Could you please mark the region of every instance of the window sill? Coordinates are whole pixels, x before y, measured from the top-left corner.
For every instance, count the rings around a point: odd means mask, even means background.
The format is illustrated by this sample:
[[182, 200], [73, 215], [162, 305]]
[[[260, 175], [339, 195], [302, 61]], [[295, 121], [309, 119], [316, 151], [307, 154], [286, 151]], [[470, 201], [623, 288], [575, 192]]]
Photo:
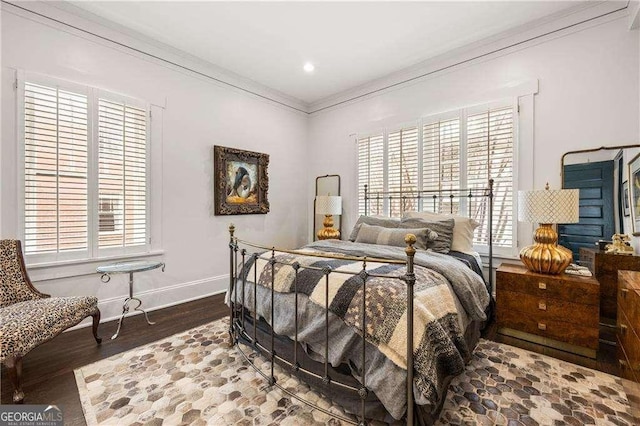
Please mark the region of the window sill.
[[31, 280], [35, 282], [91, 275], [97, 275], [96, 270], [98, 266], [117, 261], [132, 259], [159, 257], [164, 256], [164, 250], [155, 250], [150, 252], [126, 254], [87, 259], [77, 259], [65, 261], [47, 262], [35, 263], [26, 265]]
[[[492, 264], [493, 269], [497, 269], [502, 262], [509, 263], [520, 262], [519, 256], [506, 254], [500, 254], [494, 253], [493, 256], [493, 266]], [[488, 253], [479, 253], [482, 260], [484, 268], [488, 267], [488, 263], [489, 259]]]

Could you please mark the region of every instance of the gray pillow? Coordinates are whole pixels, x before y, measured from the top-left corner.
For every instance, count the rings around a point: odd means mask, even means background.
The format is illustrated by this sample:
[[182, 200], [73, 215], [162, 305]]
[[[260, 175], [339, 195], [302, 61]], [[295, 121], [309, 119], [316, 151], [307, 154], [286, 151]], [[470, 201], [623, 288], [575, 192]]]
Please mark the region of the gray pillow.
[[367, 216], [361, 215], [356, 223], [353, 228], [348, 239], [353, 242], [356, 240], [360, 226], [363, 222], [369, 225], [379, 226], [387, 228], [398, 228], [400, 225], [400, 219], [395, 219], [383, 217]]
[[450, 219], [441, 221], [435, 221], [413, 218], [407, 218], [402, 220], [400, 226], [403, 228], [428, 228], [437, 234], [437, 238], [435, 240], [431, 241], [427, 248], [440, 253], [447, 254], [450, 252], [453, 238], [453, 232], [455, 224], [454, 219]]
[[430, 243], [439, 236], [434, 232], [428, 228], [418, 228], [414, 229], [404, 228], [388, 228], [362, 223], [357, 234], [356, 242], [361, 243], [386, 245], [404, 247], [406, 246], [405, 237], [408, 233], [414, 234], [417, 240], [414, 248], [426, 250]]

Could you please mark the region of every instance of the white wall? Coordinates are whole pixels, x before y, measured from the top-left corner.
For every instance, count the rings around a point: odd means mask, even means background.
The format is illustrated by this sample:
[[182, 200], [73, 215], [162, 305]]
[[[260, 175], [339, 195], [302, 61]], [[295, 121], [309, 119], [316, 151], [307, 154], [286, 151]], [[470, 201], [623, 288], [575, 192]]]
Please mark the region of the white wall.
[[[639, 112], [639, 42], [637, 33], [628, 30], [627, 19], [623, 18], [593, 23], [547, 40], [528, 43], [513, 50], [427, 77], [418, 82], [312, 115], [310, 122], [310, 176], [334, 173], [342, 175], [342, 192], [345, 212], [343, 226], [347, 233], [357, 218], [357, 162], [354, 133], [372, 129], [502, 97], [507, 87], [520, 82], [539, 81], [539, 90], [530, 104], [526, 96], [520, 99], [521, 112], [534, 127], [530, 129], [520, 128], [520, 159], [518, 169], [522, 175], [528, 175], [531, 167], [533, 177], [524, 176], [527, 180], [520, 189], [543, 188], [546, 181], [556, 188], [560, 186], [560, 158], [566, 151], [610, 145], [637, 143], [639, 132], [638, 116]], [[520, 246], [526, 245], [529, 235], [521, 231]], [[529, 155], [523, 156], [523, 151], [530, 151]]]
[[[2, 157], [0, 165], [2, 210], [0, 232], [2, 238], [18, 237], [18, 184], [17, 180], [16, 93], [13, 88], [15, 69], [40, 73], [101, 88], [166, 105], [159, 118], [154, 114], [152, 137], [152, 173], [160, 178], [152, 182], [151, 196], [158, 208], [151, 214], [161, 214], [160, 230], [161, 241], [154, 235], [154, 246], [165, 252], [159, 257], [166, 262], [166, 272], [154, 271], [135, 275], [136, 292], [144, 295], [144, 306], [154, 307], [198, 297], [224, 289], [228, 282], [228, 223], [235, 223], [238, 236], [264, 243], [273, 243], [287, 247], [297, 247], [307, 235], [308, 215], [306, 198], [307, 116], [276, 104], [163, 65], [155, 61], [85, 36], [80, 36], [49, 22], [45, 24], [4, 10], [2, 14]], [[270, 155], [269, 175], [271, 212], [266, 215], [213, 216], [213, 144], [262, 152]], [[97, 295], [104, 318], [117, 315], [128, 290], [125, 276], [114, 277], [109, 284], [102, 284], [94, 272], [95, 264], [32, 271], [33, 278], [77, 274], [82, 276], [36, 281], [35, 285], [42, 291], [58, 296], [75, 295]]]

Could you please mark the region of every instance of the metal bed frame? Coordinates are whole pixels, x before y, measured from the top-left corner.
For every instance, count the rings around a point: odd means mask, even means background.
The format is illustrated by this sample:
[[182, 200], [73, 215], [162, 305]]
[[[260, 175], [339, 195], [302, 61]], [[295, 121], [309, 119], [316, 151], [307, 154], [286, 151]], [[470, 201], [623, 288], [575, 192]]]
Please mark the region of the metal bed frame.
[[[393, 279], [404, 281], [407, 287], [407, 377], [406, 395], [407, 401], [406, 424], [413, 425], [416, 421], [413, 392], [414, 360], [413, 328], [414, 324], [414, 287], [416, 279], [414, 272], [415, 235], [409, 233], [405, 236], [407, 261], [368, 257], [346, 256], [336, 256], [291, 250], [283, 250], [251, 243], [235, 237], [235, 227], [232, 223], [229, 227], [230, 270], [229, 295], [230, 314], [229, 339], [230, 348], [235, 344], [245, 359], [268, 383], [270, 387], [276, 387], [286, 394], [317, 410], [351, 424], [362, 426], [367, 424], [365, 414], [365, 401], [370, 391], [366, 385], [366, 343], [365, 332], [361, 333], [362, 339], [361, 361], [362, 365], [362, 375], [356, 378], [360, 385], [356, 387], [331, 378], [329, 374], [328, 350], [329, 346], [329, 276], [336, 273], [340, 274], [357, 275], [362, 279], [364, 296], [368, 277], [377, 277]], [[273, 324], [270, 324], [270, 342], [265, 345], [259, 342], [257, 336], [257, 267], [254, 267], [253, 286], [253, 307], [247, 307], [245, 303], [245, 292], [247, 284], [247, 276], [250, 271], [245, 268], [248, 255], [252, 258], [255, 266], [258, 259], [266, 260], [271, 268], [271, 318], [274, 323], [274, 272], [276, 264], [287, 265], [295, 271], [294, 289], [295, 297], [295, 332], [291, 358], [277, 353], [274, 349], [275, 334]], [[323, 272], [325, 279], [324, 375], [320, 375], [301, 366], [298, 362], [298, 275], [301, 268]], [[361, 408], [358, 421], [338, 415], [302, 398], [278, 384], [274, 375], [274, 367], [276, 361], [284, 365], [292, 373], [299, 376], [307, 376], [321, 380], [326, 385], [335, 386], [346, 391], [355, 392], [361, 399]], [[457, 190], [432, 190], [412, 191], [410, 195], [398, 192], [385, 192], [375, 193], [375, 199], [400, 197], [404, 199], [414, 198], [418, 201], [430, 197], [436, 202], [437, 197], [487, 197], [489, 204], [489, 274], [490, 288], [493, 288], [491, 275], [492, 259], [493, 180], [489, 180], [489, 188]], [[276, 259], [276, 253], [282, 253], [316, 257], [324, 259], [336, 259], [362, 262], [361, 272], [352, 272], [333, 270], [328, 266], [323, 267], [305, 266], [296, 262], [288, 263]], [[366, 269], [367, 262], [371, 262], [406, 265], [406, 273], [400, 277], [369, 273]], [[265, 374], [253, 361], [239, 344], [240, 340], [247, 342], [254, 351], [262, 354], [270, 360], [270, 372]], [[246, 330], [245, 325], [245, 316], [247, 311], [253, 315], [253, 330]], [[366, 297], [362, 297], [362, 330], [366, 330]], [[262, 253], [248, 253], [246, 247], [266, 251]], [[365, 187], [365, 213], [368, 200], [372, 198]], [[238, 294], [238, 285], [241, 285], [241, 300], [239, 305]]]

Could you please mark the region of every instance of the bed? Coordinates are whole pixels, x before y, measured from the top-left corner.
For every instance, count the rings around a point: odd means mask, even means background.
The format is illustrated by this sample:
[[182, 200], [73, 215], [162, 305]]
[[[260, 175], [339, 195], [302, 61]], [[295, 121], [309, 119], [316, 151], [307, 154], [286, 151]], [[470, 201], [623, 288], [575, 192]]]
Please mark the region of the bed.
[[[230, 226], [230, 285], [227, 297], [230, 308], [230, 341], [271, 385], [290, 393], [276, 382], [273, 369], [277, 362], [327, 397], [337, 402], [357, 419], [340, 417], [346, 423], [365, 424], [370, 421], [427, 425], [437, 421], [451, 379], [462, 372], [480, 336], [480, 330], [491, 315], [492, 280], [484, 281], [478, 255], [451, 250], [455, 246], [437, 247], [445, 240], [442, 236], [455, 228], [453, 219], [440, 221], [418, 219], [409, 215], [405, 219], [382, 226], [370, 225], [383, 219], [362, 216], [354, 228], [352, 241], [329, 240], [313, 242], [297, 250], [282, 250], [254, 244], [236, 237], [234, 226]], [[492, 181], [486, 189], [458, 191], [459, 196], [485, 198], [480, 204], [488, 213], [488, 239], [492, 240]], [[264, 371], [253, 364], [247, 353], [247, 346], [270, 360], [270, 371]], [[296, 395], [290, 395], [330, 415], [335, 415]], [[382, 197], [398, 198], [398, 194], [375, 194], [377, 201]], [[410, 195], [425, 199], [426, 190]], [[489, 268], [492, 263], [492, 249], [489, 243]], [[372, 197], [365, 190], [365, 206]]]

